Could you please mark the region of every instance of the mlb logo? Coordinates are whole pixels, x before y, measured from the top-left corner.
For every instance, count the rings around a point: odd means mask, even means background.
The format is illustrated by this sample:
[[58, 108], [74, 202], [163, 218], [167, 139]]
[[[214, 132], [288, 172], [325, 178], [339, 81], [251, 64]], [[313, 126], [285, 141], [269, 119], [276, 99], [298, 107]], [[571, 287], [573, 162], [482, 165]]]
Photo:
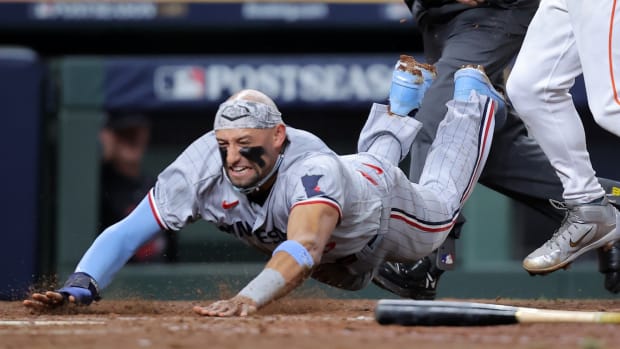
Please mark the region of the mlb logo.
[[156, 69], [154, 75], [154, 88], [156, 96], [160, 99], [166, 100], [185, 101], [193, 101], [205, 99], [206, 91], [206, 87], [205, 68], [198, 66], [161, 66]]
[[446, 254], [441, 256], [441, 262], [444, 264], [450, 265], [454, 264], [454, 260], [452, 254]]

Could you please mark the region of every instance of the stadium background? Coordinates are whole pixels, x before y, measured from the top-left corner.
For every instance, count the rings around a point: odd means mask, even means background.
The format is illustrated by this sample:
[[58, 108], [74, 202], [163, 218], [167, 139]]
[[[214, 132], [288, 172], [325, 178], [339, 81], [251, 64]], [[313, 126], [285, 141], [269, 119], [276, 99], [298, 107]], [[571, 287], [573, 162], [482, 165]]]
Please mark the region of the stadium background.
[[[23, 298], [30, 285], [52, 274], [64, 280], [96, 235], [99, 156], [96, 136], [106, 110], [133, 110], [147, 113], [153, 122], [153, 136], [146, 163], [147, 171], [155, 176], [185, 145], [210, 128], [217, 104], [239, 88], [259, 88], [272, 95], [284, 113], [288, 124], [313, 131], [341, 154], [355, 151], [356, 140], [371, 102], [386, 100], [392, 65], [402, 52], [422, 58], [421, 40], [405, 6], [400, 0], [344, 1], [237, 2], [221, 1], [101, 2], [19, 2], [0, 3], [0, 104], [4, 125], [0, 130], [2, 162], [1, 210], [4, 229], [0, 258], [0, 299]], [[480, 186], [465, 209], [468, 223], [458, 245], [458, 269], [443, 276], [439, 297], [542, 297], [607, 298], [593, 254], [576, 263], [569, 271], [532, 279], [519, 266], [522, 257], [552, 234], [549, 222], [535, 213]], [[237, 289], [261, 268], [264, 258], [203, 222], [179, 232], [179, 261], [174, 264], [128, 265], [108, 290], [105, 297], [141, 296], [170, 299], [190, 299], [220, 293], [219, 284]], [[619, 140], [594, 125], [587, 109], [581, 80], [573, 92], [586, 124], [593, 163], [600, 177], [620, 178], [620, 171], [612, 159]], [[320, 288], [327, 294], [345, 297], [385, 297], [390, 295], [372, 286], [362, 292], [344, 293], [312, 283], [305, 287]]]

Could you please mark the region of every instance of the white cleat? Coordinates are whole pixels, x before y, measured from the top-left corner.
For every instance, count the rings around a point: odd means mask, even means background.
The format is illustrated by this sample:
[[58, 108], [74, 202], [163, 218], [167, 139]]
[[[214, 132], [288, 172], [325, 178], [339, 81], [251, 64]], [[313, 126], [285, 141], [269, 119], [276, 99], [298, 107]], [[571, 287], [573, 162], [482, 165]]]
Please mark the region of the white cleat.
[[566, 215], [560, 227], [547, 242], [527, 256], [523, 261], [523, 267], [531, 274], [546, 274], [562, 268], [567, 268], [571, 262], [586, 252], [603, 246], [609, 243], [620, 239], [620, 229], [616, 228], [620, 220], [620, 212], [609, 203], [607, 199], [603, 198], [602, 202], [573, 205], [552, 201], [553, 205], [557, 208], [567, 210]]

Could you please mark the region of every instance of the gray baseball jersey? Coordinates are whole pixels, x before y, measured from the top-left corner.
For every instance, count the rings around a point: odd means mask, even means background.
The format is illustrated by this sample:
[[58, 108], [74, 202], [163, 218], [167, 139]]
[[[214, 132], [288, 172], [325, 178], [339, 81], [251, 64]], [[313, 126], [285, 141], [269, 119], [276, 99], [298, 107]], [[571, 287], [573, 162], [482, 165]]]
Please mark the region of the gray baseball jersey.
[[412, 184], [396, 164], [407, 152], [421, 124], [414, 119], [387, 115], [385, 106], [375, 105], [361, 135], [358, 154], [339, 156], [329, 149], [318, 137], [304, 131], [287, 126], [288, 145], [273, 188], [262, 206], [252, 202], [233, 188], [224, 174], [215, 134], [211, 131], [194, 142], [169, 166], [159, 176], [156, 184], [149, 194], [150, 205], [157, 220], [163, 229], [179, 230], [187, 224], [199, 219], [215, 223], [218, 227], [262, 251], [269, 253], [285, 240], [289, 214], [296, 205], [323, 204], [330, 205], [340, 212], [340, 221], [325, 248], [321, 264], [345, 264], [352, 275], [370, 274], [386, 258], [393, 260], [414, 260], [428, 254], [442, 242], [454, 223], [458, 211], [478, 175], [487, 151], [480, 151], [480, 135], [484, 133], [479, 130], [486, 119], [481, 111], [485, 103], [473, 103], [470, 107], [447, 116], [449, 127], [440, 127], [440, 132], [448, 131], [431, 160], [437, 157], [448, 160], [449, 166], [442, 162], [433, 163], [432, 171], [446, 173], [429, 173], [429, 184]]
[[217, 142], [213, 131], [206, 134], [192, 144], [166, 169], [159, 175], [157, 183], [151, 193], [157, 218], [165, 229], [179, 230], [187, 224], [200, 218], [214, 223], [220, 228], [262, 251], [269, 253], [285, 240], [289, 213], [295, 205], [324, 204], [332, 206], [340, 212], [341, 222], [333, 233], [324, 258], [328, 261], [357, 252], [372, 238], [377, 235], [382, 198], [385, 194], [380, 186], [373, 184], [374, 178], [366, 179], [363, 174], [375, 172], [376, 165], [364, 165], [364, 161], [356, 156], [339, 157], [313, 134], [287, 126], [287, 137], [289, 141], [276, 182], [263, 206], [252, 202], [244, 195], [235, 190], [224, 175]]

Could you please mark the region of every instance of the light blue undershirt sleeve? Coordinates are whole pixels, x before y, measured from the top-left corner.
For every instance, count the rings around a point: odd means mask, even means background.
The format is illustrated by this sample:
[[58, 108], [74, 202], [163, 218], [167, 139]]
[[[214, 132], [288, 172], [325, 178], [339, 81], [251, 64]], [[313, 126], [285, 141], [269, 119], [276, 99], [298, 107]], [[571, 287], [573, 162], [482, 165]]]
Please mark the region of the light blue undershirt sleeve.
[[100, 289], [104, 289], [112, 280], [114, 276], [128, 260], [132, 257], [139, 247], [156, 236], [161, 229], [152, 212], [147, 195], [139, 204], [127, 217], [113, 225], [105, 229], [97, 238], [81, 259], [76, 269], [76, 272], [84, 272], [90, 275], [98, 284]]

